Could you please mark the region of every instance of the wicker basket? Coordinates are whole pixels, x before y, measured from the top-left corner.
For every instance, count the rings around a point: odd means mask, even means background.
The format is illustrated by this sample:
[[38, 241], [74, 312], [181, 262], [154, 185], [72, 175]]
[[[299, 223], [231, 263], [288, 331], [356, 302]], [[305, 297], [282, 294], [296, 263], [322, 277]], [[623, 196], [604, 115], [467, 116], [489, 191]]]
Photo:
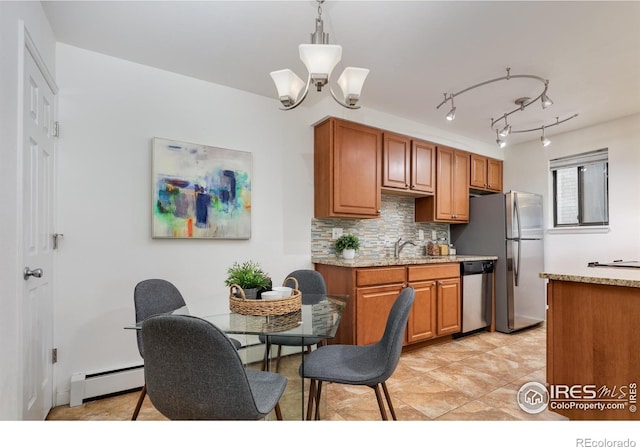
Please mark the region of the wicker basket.
[[265, 300], [257, 299], [247, 299], [243, 289], [239, 286], [235, 284], [231, 285], [230, 290], [229, 303], [230, 311], [244, 315], [266, 316], [277, 315], [284, 315], [301, 310], [301, 293], [298, 287], [298, 281], [294, 278], [290, 277], [285, 279], [283, 286], [290, 280], [294, 281], [295, 286], [291, 296], [286, 298]]

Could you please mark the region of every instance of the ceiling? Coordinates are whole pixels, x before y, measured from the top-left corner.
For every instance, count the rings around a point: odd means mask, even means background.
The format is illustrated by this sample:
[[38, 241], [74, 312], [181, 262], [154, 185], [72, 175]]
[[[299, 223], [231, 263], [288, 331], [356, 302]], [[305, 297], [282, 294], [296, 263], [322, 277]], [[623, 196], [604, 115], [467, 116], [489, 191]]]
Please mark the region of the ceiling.
[[[544, 131], [549, 136], [640, 112], [640, 2], [556, 1], [327, 1], [322, 6], [325, 29], [333, 43], [343, 45], [343, 59], [333, 72], [336, 77], [347, 65], [371, 69], [363, 89], [360, 105], [495, 145], [496, 135], [490, 122], [515, 109], [514, 99], [539, 96], [543, 83], [529, 79], [514, 79], [491, 83], [455, 97], [456, 119], [450, 123], [444, 119], [450, 105], [435, 109], [446, 93], [454, 93], [476, 84], [506, 75], [506, 68], [511, 67], [511, 75], [530, 74], [549, 80], [548, 93], [555, 105], [543, 110], [538, 103], [508, 117], [513, 130], [536, 128], [579, 114], [576, 118]], [[58, 41], [64, 43], [276, 99], [276, 91], [268, 72], [289, 67], [305, 80], [307, 72], [298, 55], [297, 44], [310, 42], [318, 7], [314, 0], [290, 1], [125, 1], [44, 1], [43, 6]], [[509, 145], [540, 138], [541, 131], [509, 135]], [[313, 104], [330, 93], [311, 91], [304, 103]]]

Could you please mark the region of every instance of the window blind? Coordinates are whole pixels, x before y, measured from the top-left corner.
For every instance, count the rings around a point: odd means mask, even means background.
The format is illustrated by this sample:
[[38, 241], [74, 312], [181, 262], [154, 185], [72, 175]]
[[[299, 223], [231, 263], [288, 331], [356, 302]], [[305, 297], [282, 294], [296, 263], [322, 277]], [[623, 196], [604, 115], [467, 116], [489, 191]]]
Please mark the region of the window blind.
[[606, 148], [584, 153], [550, 160], [550, 170], [554, 171], [563, 168], [576, 167], [599, 163], [608, 162], [608, 148]]

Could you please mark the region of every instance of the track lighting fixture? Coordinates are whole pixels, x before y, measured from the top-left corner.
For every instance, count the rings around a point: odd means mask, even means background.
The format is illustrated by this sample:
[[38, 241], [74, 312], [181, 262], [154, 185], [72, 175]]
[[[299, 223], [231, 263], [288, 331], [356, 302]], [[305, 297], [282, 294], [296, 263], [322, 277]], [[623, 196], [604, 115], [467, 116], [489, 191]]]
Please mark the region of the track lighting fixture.
[[538, 76], [529, 74], [511, 75], [510, 68], [506, 68], [506, 76], [499, 77], [470, 86], [455, 93], [444, 93], [444, 98], [441, 103], [436, 106], [437, 110], [446, 103], [451, 102], [451, 108], [445, 118], [450, 121], [454, 120], [456, 115], [456, 108], [454, 104], [454, 98], [468, 91], [493, 83], [500, 81], [507, 81], [516, 78], [526, 78], [538, 81], [542, 84], [543, 89], [539, 95], [532, 99], [529, 97], [520, 97], [514, 101], [517, 108], [505, 113], [498, 118], [491, 118], [491, 128], [494, 129], [494, 126], [502, 120], [504, 120], [504, 126], [496, 129], [497, 144], [501, 147], [505, 147], [506, 143], [503, 139], [507, 137], [512, 133], [525, 132], [543, 129], [543, 143], [546, 147], [551, 142], [544, 136], [544, 128], [559, 124], [577, 116], [576, 114], [566, 119], [561, 121], [556, 118], [556, 123], [548, 126], [544, 126], [540, 128], [516, 131], [512, 127], [508, 122], [508, 117], [514, 113], [523, 111], [532, 104], [540, 100], [541, 107], [544, 109], [554, 104], [547, 94], [549, 81]]
[[[325, 0], [316, 0], [318, 4], [318, 16], [315, 22], [315, 32], [311, 34], [311, 44], [299, 44], [299, 55], [308, 70], [308, 77], [306, 83], [289, 69], [274, 71], [270, 73], [278, 91], [278, 95], [284, 110], [290, 110], [298, 106], [307, 96], [310, 86], [314, 85], [319, 92], [329, 81], [332, 71], [341, 59], [342, 49], [341, 45], [329, 45], [329, 34], [324, 32], [321, 7]], [[356, 104], [360, 97], [362, 87], [370, 70], [362, 68], [347, 67], [337, 81], [343, 93], [343, 100], [339, 99], [329, 86], [330, 92], [335, 101], [346, 108], [353, 109], [360, 108]]]

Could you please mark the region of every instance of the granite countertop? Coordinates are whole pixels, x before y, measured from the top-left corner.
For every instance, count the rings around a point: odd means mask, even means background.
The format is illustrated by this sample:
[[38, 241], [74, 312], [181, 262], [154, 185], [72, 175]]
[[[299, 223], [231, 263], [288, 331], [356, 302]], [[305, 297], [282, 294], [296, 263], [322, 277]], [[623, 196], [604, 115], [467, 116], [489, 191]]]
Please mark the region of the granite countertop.
[[497, 260], [496, 256], [457, 255], [455, 256], [411, 256], [395, 258], [391, 256], [387, 257], [363, 257], [357, 256], [352, 260], [346, 260], [336, 256], [318, 257], [312, 257], [311, 262], [315, 264], [320, 264], [347, 267], [393, 266], [431, 264], [450, 263], [458, 263], [468, 261], [493, 260]]
[[582, 268], [570, 269], [566, 271], [546, 272], [540, 273], [540, 277], [545, 279], [561, 281], [577, 282], [606, 285], [640, 288], [640, 269], [634, 268], [589, 267], [586, 266]]

